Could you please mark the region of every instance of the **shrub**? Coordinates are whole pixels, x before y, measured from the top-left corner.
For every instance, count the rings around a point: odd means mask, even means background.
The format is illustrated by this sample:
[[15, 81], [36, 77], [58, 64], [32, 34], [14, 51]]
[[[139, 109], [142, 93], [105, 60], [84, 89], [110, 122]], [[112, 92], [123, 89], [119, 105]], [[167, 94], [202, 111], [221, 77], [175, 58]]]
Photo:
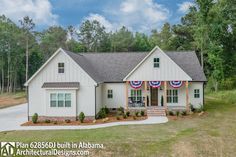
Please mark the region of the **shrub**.
[[182, 114], [184, 116], [188, 115], [187, 114], [187, 111], [182, 111], [181, 115]]
[[199, 106], [201, 106], [195, 110], [199, 113], [203, 111], [204, 111], [204, 109], [203, 105], [200, 104]]
[[124, 108], [120, 106], [118, 109], [118, 111], [122, 112], [123, 114], [124, 112]]
[[145, 115], [145, 112], [143, 110], [140, 112], [142, 117], [143, 116]]
[[109, 112], [109, 110], [106, 105], [104, 108], [106, 114], [110, 113]]
[[128, 117], [130, 116], [130, 112], [128, 110], [126, 113], [127, 118]]
[[174, 116], [175, 115], [173, 111], [169, 111], [169, 115], [172, 116]]
[[194, 104], [190, 104], [190, 108], [192, 112], [195, 112], [196, 110], [193, 105]]
[[180, 111], [176, 111], [176, 115], [179, 116], [180, 115]]
[[83, 123], [85, 116], [86, 115], [82, 112], [80, 112], [79, 117], [80, 122]]
[[133, 116], [133, 119], [136, 120], [138, 118], [135, 116]]
[[136, 117], [140, 116], [139, 115], [139, 111], [136, 111], [135, 114]]
[[51, 122], [48, 118], [47, 120], [46, 118], [45, 123], [50, 123]]
[[101, 108], [99, 112], [97, 113], [96, 118], [96, 119], [100, 119], [108, 117], [107, 116], [106, 112], [104, 108]]
[[117, 120], [120, 120], [120, 116], [118, 114], [116, 117]]
[[66, 124], [67, 123], [70, 123], [72, 121], [69, 119], [65, 119]]
[[123, 115], [124, 113], [120, 111], [117, 111], [117, 115]]
[[57, 121], [54, 121], [53, 124], [57, 124]]
[[127, 115], [125, 114], [123, 114], [123, 118], [126, 119], [127, 117]]
[[32, 117], [32, 121], [34, 124], [37, 123], [38, 119], [38, 114], [36, 112]]

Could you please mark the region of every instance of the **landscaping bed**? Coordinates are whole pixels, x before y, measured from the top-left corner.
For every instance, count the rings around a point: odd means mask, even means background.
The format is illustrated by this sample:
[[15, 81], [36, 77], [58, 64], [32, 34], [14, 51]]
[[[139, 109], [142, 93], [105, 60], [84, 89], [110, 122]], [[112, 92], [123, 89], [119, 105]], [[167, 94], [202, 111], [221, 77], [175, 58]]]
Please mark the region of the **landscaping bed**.
[[136, 121], [143, 120], [147, 119], [147, 116], [145, 116], [135, 117], [135, 120], [133, 116], [127, 117], [126, 119], [122, 118], [121, 117], [118, 121], [116, 117], [112, 116], [108, 116], [107, 118], [94, 120], [95, 121], [90, 120], [86, 120], [82, 123], [79, 121], [72, 121], [68, 122], [64, 121], [55, 121], [45, 122], [45, 121], [34, 123], [31, 121], [27, 122], [22, 124], [21, 126], [53, 126], [60, 125], [64, 126], [69, 125], [92, 125], [108, 123], [114, 122], [129, 121]]
[[63, 121], [54, 121], [47, 119], [44, 121], [38, 121], [38, 115], [35, 114], [34, 116], [36, 116], [36, 120], [30, 121], [22, 124], [21, 126], [57, 126], [59, 125], [64, 126], [69, 125], [73, 126], [80, 125], [92, 125], [108, 123], [114, 122], [131, 121], [138, 121], [147, 119], [147, 116], [143, 113], [145, 112], [135, 112], [131, 115], [130, 111], [126, 112], [125, 113], [123, 108], [119, 108], [117, 112], [110, 112], [106, 109], [108, 108], [102, 108], [96, 116], [98, 118], [94, 120], [86, 120], [85, 117], [84, 113], [81, 112], [76, 121], [72, 121], [68, 119], [66, 119]]

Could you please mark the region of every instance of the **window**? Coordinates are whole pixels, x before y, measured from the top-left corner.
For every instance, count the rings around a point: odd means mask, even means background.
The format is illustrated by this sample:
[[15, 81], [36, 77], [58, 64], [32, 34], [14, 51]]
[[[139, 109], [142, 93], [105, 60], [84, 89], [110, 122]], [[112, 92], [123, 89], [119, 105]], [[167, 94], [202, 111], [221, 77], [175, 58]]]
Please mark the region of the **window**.
[[178, 103], [178, 90], [174, 89], [175, 90], [167, 90], [167, 103]]
[[171, 103], [172, 101], [172, 90], [167, 90], [167, 103]]
[[154, 68], [159, 68], [160, 64], [160, 59], [158, 58], [154, 58], [153, 62], [154, 60], [153, 64], [154, 62]]
[[58, 93], [58, 107], [64, 107], [64, 94], [62, 93]]
[[194, 98], [200, 98], [200, 90], [198, 89], [194, 89]]
[[107, 98], [108, 97], [109, 98], [113, 98], [113, 91], [112, 90], [108, 90]]
[[50, 94], [50, 107], [56, 107], [57, 105], [57, 94], [53, 93], [54, 94]]
[[64, 73], [64, 63], [58, 63], [58, 73]]
[[69, 93], [65, 94], [65, 107], [71, 107], [71, 94], [67, 94]]
[[142, 103], [142, 90], [131, 90], [131, 98], [132, 102], [138, 103]]
[[71, 94], [69, 93], [51, 93], [50, 96], [50, 107], [71, 107]]

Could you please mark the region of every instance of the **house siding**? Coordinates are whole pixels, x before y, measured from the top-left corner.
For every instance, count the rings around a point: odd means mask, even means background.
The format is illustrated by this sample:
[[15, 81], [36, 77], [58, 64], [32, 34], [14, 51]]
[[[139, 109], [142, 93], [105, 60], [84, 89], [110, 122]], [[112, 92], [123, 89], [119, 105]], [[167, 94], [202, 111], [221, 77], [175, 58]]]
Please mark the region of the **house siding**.
[[[75, 91], [70, 91], [76, 95], [77, 109], [78, 114], [83, 109], [86, 116], [95, 116], [95, 83], [93, 79], [66, 54], [61, 51], [40, 71], [37, 75], [37, 77], [34, 77], [29, 84], [28, 91], [29, 89], [29, 116], [31, 116], [35, 113], [37, 113], [41, 116], [61, 116], [65, 115], [70, 116], [75, 116], [76, 110], [70, 113], [69, 115], [67, 111], [62, 111], [58, 114], [50, 112], [48, 112], [48, 103], [47, 105], [49, 91], [47, 92], [48, 89], [41, 88], [44, 82], [80, 82], [80, 86], [79, 90]], [[57, 68], [59, 62], [64, 62], [65, 68], [65, 74], [58, 74], [58, 66]]]
[[[109, 107], [107, 108], [112, 108], [125, 107], [126, 102], [125, 93], [125, 83], [104, 83], [102, 86], [102, 95], [103, 103], [102, 105]], [[113, 98], [109, 98], [107, 97], [107, 93], [108, 89], [111, 89], [113, 92]]]
[[[191, 79], [178, 65], [163, 52], [158, 49], [156, 49], [138, 68], [131, 73], [127, 79], [129, 81], [143, 80], [144, 81], [162, 81], [181, 80], [191, 80]], [[155, 58], [159, 58], [160, 60], [160, 67], [158, 68], [154, 68], [153, 65], [153, 59]]]

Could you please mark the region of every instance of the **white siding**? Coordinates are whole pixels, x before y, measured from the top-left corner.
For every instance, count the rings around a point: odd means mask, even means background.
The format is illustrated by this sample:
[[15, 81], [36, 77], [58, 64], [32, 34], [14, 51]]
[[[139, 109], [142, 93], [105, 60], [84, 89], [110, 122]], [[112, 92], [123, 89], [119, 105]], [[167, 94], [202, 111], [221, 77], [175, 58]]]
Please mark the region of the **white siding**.
[[[59, 116], [63, 117], [76, 116], [76, 90], [71, 90], [67, 89], [61, 90], [56, 90], [52, 89], [52, 90], [47, 89], [45, 92], [46, 95], [44, 96], [46, 97], [44, 105], [45, 104], [46, 104], [45, 109], [45, 115], [49, 115], [55, 117], [61, 117]], [[71, 95], [71, 107], [50, 107], [50, 93], [70, 93]]]
[[[41, 116], [51, 116], [50, 114], [46, 112], [47, 110], [47, 104], [45, 103], [47, 100], [46, 89], [41, 88], [44, 82], [80, 82], [80, 87], [78, 91], [77, 92], [77, 98], [78, 112], [85, 110], [82, 112], [84, 112], [86, 116], [94, 116], [95, 112], [95, 84], [96, 84], [92, 78], [80, 67], [66, 54], [63, 52], [59, 52], [38, 74], [29, 84], [29, 114], [31, 117], [34, 113], [38, 113]], [[61, 74], [58, 73], [58, 62], [64, 62], [65, 68], [65, 73]], [[71, 116], [74, 116], [76, 111], [71, 112]], [[62, 116], [64, 111], [61, 111]]]
[[[203, 82], [190, 82], [189, 89], [189, 100], [192, 105], [196, 108], [201, 107], [199, 106], [204, 104], [203, 99], [203, 93], [204, 95], [203, 90], [204, 86], [203, 88]], [[200, 98], [194, 98], [194, 89], [199, 89], [200, 91]]]
[[[163, 52], [158, 49], [156, 49], [137, 69], [132, 73], [131, 74], [127, 79], [129, 81], [141, 80], [145, 81], [161, 81], [180, 80], [191, 80], [191, 79], [178, 65]], [[160, 60], [160, 67], [158, 68], [154, 68], [153, 63], [153, 59], [155, 58], [159, 58]]]
[[103, 84], [99, 84], [96, 88], [96, 113], [98, 113], [101, 108], [102, 106], [103, 108], [103, 99], [102, 101], [103, 95], [103, 89], [102, 91], [103, 87]]
[[[103, 104], [101, 105], [105, 106], [105, 105], [109, 108], [116, 108], [121, 107], [119, 106], [125, 107], [125, 100], [126, 102], [125, 93], [125, 83], [106, 83], [104, 84], [103, 85], [102, 91], [103, 95]], [[107, 90], [110, 89], [113, 91], [113, 98], [108, 98], [107, 95]]]

